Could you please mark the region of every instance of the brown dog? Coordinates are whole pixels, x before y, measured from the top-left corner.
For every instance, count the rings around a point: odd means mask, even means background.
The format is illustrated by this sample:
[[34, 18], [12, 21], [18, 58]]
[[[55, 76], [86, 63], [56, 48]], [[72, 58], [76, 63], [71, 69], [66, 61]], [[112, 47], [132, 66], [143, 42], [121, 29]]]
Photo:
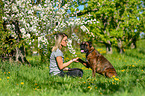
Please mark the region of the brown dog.
[[82, 53], [86, 53], [86, 58], [87, 62], [84, 61], [80, 59], [77, 60], [80, 62], [85, 66], [88, 68], [90, 67], [92, 70], [92, 76], [95, 77], [95, 73], [98, 73], [110, 78], [113, 76], [117, 76], [117, 74], [114, 68], [110, 62], [102, 55], [93, 47], [92, 48], [92, 44], [89, 40], [88, 42], [83, 42], [80, 44], [80, 48]]

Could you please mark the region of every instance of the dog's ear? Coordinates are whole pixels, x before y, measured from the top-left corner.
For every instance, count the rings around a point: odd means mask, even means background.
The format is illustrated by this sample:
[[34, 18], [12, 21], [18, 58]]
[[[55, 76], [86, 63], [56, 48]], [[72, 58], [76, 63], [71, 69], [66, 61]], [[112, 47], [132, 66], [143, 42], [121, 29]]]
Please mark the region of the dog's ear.
[[92, 46], [92, 41], [88, 41], [90, 49]]

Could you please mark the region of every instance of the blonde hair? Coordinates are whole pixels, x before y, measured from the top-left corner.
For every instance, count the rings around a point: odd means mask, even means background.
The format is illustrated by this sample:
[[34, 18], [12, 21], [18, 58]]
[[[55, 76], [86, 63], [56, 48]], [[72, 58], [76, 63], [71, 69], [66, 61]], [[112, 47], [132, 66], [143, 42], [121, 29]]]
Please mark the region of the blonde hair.
[[53, 48], [52, 47], [52, 52], [58, 50], [56, 49], [61, 47], [60, 46], [62, 40], [65, 36], [69, 37], [64, 33], [57, 33], [55, 37], [55, 44]]

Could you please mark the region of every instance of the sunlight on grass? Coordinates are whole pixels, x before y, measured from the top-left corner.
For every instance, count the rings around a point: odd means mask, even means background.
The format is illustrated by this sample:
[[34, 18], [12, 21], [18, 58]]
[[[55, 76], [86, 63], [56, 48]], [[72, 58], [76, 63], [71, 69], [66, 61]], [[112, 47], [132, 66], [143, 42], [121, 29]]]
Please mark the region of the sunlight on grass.
[[[100, 52], [104, 53], [104, 55], [112, 64], [116, 70], [118, 74], [117, 78], [114, 76], [110, 79], [96, 73], [96, 77], [94, 79], [92, 76], [92, 70], [89, 68], [84, 67], [81, 63], [73, 63], [68, 67], [73, 68], [81, 68], [84, 72], [84, 74], [82, 78], [78, 78], [66, 77], [63, 78], [55, 76], [49, 76], [49, 68], [48, 63], [41, 63], [40, 61], [40, 57], [27, 57], [29, 61], [30, 61], [32, 65], [31, 66], [18, 64], [16, 63], [7, 63], [9, 62], [0, 63], [0, 92], [2, 96], [16, 96], [18, 95], [23, 96], [25, 93], [25, 96], [55, 96], [59, 94], [62, 96], [79, 96], [77, 95], [84, 96], [90, 96], [90, 94], [93, 96], [107, 95], [112, 96], [129, 96], [127, 95], [135, 96], [139, 94], [139, 96], [143, 96], [145, 88], [144, 86], [145, 82], [145, 70], [145, 64], [144, 66], [145, 61], [145, 57], [140, 56], [140, 54], [137, 56], [133, 56], [139, 52], [134, 50], [132, 52], [127, 50], [126, 51], [127, 53], [121, 55], [116, 53], [117, 54], [105, 54], [105, 50], [101, 48], [96, 49]], [[85, 54], [81, 54], [80, 52], [77, 52], [78, 57], [79, 57], [84, 60], [85, 60]], [[67, 61], [73, 58], [73, 57], [68, 54], [66, 54], [65, 61]]]

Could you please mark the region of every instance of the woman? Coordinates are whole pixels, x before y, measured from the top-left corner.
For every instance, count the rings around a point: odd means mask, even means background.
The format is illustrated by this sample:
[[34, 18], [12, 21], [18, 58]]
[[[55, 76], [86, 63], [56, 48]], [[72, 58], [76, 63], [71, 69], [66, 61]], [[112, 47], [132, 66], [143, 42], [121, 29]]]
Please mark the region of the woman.
[[[79, 58], [75, 58], [69, 61], [64, 63], [64, 57], [62, 51], [61, 52], [62, 47], [68, 46], [67, 45], [67, 38], [68, 36], [64, 33], [58, 33], [57, 35], [56, 33], [55, 40], [55, 46], [52, 48], [52, 52], [50, 58], [50, 62], [49, 71], [50, 75], [55, 75], [62, 76], [62, 77], [66, 75], [69, 76], [77, 77], [81, 77], [83, 76], [83, 72], [81, 69], [75, 68], [71, 68], [73, 69], [65, 68], [73, 62], [78, 62], [77, 59]], [[64, 71], [69, 71], [67, 72], [62, 72]]]

